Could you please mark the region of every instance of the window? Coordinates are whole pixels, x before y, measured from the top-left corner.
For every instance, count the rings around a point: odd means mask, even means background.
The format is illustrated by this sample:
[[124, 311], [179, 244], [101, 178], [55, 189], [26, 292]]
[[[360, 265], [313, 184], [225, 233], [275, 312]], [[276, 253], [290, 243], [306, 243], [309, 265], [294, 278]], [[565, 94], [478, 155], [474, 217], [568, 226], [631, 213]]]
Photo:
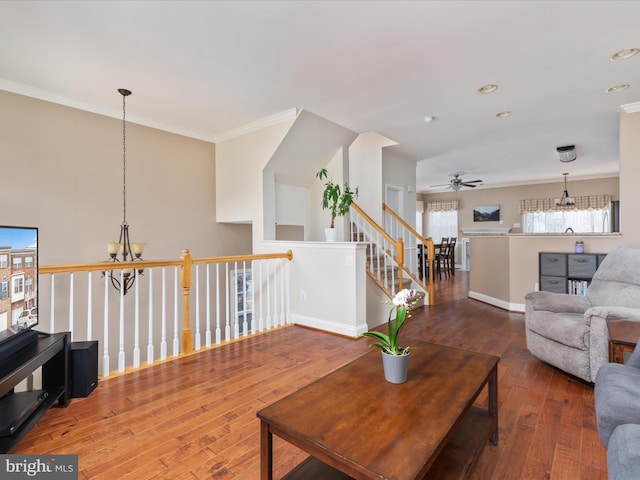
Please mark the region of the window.
[[26, 292], [31, 292], [34, 290], [34, 286], [33, 277], [27, 277], [26, 279], [25, 288]]
[[34, 257], [30, 256], [28, 256], [24, 258], [25, 268], [29, 268], [34, 266]]
[[458, 200], [453, 201], [441, 202], [431, 202], [427, 203], [427, 215], [426, 236], [431, 237], [437, 244], [444, 237], [457, 237], [458, 229]]
[[12, 259], [12, 263], [13, 269], [21, 269], [22, 267], [22, 257], [13, 257]]
[[575, 197], [576, 207], [557, 207], [554, 199], [544, 199], [522, 200], [520, 204], [520, 211], [522, 215], [523, 233], [563, 233], [570, 229], [576, 233], [605, 233], [611, 231], [610, 213], [611, 197], [607, 195]]
[[525, 212], [523, 215], [523, 233], [562, 233], [570, 228], [576, 233], [599, 233], [610, 232], [610, 226], [608, 210], [574, 210], [570, 211], [546, 212]]
[[5, 299], [9, 297], [9, 283], [7, 280], [3, 280], [0, 284], [0, 299]]
[[14, 277], [13, 280], [13, 295], [16, 296], [23, 294], [24, 290], [24, 277]]
[[7, 254], [0, 254], [0, 268], [8, 268], [8, 261], [9, 255]]

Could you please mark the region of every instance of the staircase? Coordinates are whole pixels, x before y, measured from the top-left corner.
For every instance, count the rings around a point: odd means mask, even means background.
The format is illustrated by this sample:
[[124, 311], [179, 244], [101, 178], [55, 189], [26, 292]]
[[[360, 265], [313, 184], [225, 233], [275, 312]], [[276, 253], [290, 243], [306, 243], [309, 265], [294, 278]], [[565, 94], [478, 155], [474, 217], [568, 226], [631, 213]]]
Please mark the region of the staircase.
[[[417, 290], [420, 298], [416, 305], [421, 305], [425, 303], [430, 305], [434, 303], [433, 270], [434, 249], [432, 240], [423, 238], [396, 214], [383, 204], [385, 215], [390, 215], [393, 220], [392, 224], [396, 232], [402, 232], [397, 241], [365, 213], [355, 202], [350, 211], [351, 240], [366, 243], [367, 274], [375, 283], [391, 300], [397, 292], [404, 288], [409, 288]], [[427, 254], [421, 267], [418, 261], [417, 244]], [[411, 255], [408, 262], [404, 262], [407, 254]], [[422, 272], [429, 272], [426, 276], [421, 275]]]

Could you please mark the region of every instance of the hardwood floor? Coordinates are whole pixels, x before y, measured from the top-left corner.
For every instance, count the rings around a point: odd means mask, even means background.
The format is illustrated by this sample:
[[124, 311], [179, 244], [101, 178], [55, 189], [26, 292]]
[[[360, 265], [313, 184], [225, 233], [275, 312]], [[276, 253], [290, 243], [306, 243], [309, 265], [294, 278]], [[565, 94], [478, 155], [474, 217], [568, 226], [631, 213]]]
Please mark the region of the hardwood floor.
[[[368, 351], [369, 339], [353, 340], [293, 326], [106, 380], [86, 399], [73, 399], [69, 408], [53, 408], [11, 453], [74, 453], [79, 455], [79, 479], [233, 479], [254, 480], [259, 478], [259, 423], [256, 411]], [[467, 298], [467, 274], [458, 272], [455, 276], [437, 282], [438, 305], [417, 309], [407, 324], [402, 336], [491, 354], [499, 356], [499, 445], [484, 448], [468, 478], [477, 480], [554, 479], [606, 479], [606, 455], [596, 431], [592, 386], [541, 362], [530, 355], [525, 346], [523, 315], [504, 311]], [[280, 478], [307, 455], [276, 437], [274, 444], [275, 478]]]

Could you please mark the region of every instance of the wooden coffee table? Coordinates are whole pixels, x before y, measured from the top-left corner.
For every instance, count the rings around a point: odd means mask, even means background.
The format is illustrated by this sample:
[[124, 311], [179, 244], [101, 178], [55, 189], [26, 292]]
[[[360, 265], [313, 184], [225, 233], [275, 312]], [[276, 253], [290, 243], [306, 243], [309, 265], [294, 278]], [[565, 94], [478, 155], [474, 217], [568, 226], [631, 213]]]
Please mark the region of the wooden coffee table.
[[[261, 480], [271, 480], [273, 467], [273, 433], [313, 456], [288, 474], [286, 479], [386, 479], [403, 480], [429, 478], [463, 478], [488, 440], [495, 446], [498, 440], [497, 369], [498, 357], [433, 344], [411, 341], [416, 347], [411, 353], [408, 382], [398, 385], [385, 382], [380, 352], [376, 349], [290, 395], [259, 411], [257, 415], [261, 420]], [[485, 408], [473, 404], [486, 385], [489, 390]]]

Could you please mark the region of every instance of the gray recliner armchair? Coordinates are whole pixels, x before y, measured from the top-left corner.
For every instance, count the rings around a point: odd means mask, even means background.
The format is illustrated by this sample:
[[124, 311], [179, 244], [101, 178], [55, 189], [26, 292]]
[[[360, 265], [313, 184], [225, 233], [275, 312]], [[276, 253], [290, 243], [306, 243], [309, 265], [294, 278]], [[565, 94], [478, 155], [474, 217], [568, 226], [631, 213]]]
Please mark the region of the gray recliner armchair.
[[527, 348], [536, 357], [560, 369], [589, 382], [594, 382], [599, 368], [608, 361], [608, 332], [606, 320], [612, 318], [640, 321], [640, 245], [623, 245], [613, 249], [602, 262], [595, 274], [585, 296], [552, 293], [548, 292], [530, 292], [525, 297], [525, 320]]

